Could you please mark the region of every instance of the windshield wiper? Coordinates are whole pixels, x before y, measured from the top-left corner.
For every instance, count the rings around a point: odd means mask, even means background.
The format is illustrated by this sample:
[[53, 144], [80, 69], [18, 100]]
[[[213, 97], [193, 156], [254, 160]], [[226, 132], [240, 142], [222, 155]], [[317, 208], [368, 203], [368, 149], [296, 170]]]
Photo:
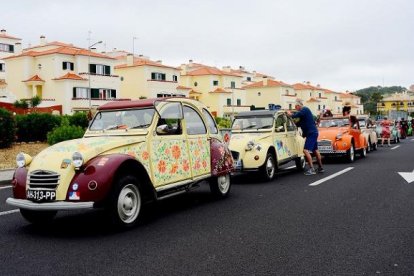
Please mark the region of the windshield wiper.
[[125, 129], [126, 127], [126, 125], [114, 125], [116, 126], [109, 127], [104, 130], [110, 130], [121, 129]]
[[146, 128], [150, 126], [152, 124], [148, 123], [150, 124], [146, 124], [134, 126], [129, 129], [131, 129]]
[[256, 128], [256, 125], [251, 125], [249, 126], [242, 129], [242, 130], [249, 129]]
[[[272, 125], [266, 125], [261, 127], [260, 128], [262, 129], [266, 128], [270, 128], [274, 126]], [[259, 128], [258, 128], [258, 129], [259, 129]]]

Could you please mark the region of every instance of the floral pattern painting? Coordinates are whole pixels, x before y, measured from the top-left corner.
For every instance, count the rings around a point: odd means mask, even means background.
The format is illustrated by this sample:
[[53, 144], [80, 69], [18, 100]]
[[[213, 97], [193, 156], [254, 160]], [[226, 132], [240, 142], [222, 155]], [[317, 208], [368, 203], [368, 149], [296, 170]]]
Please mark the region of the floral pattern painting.
[[150, 152], [153, 172], [153, 181], [157, 187], [158, 186], [187, 179], [191, 177], [191, 168], [190, 170], [191, 163], [187, 149], [186, 141], [183, 139], [169, 140], [153, 140], [151, 154]]
[[210, 172], [210, 144], [208, 140], [204, 137], [204, 139], [200, 137], [193, 139], [189, 139], [188, 143], [189, 143], [190, 158], [193, 176], [198, 176], [206, 174]]

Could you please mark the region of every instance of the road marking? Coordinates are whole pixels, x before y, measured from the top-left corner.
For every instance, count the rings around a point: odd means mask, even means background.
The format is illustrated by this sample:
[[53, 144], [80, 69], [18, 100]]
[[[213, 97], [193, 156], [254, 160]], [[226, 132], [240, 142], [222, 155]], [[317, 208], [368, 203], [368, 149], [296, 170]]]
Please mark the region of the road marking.
[[311, 186], [316, 186], [331, 179], [343, 174], [355, 168], [353, 167], [349, 167], [345, 169], [333, 174], [329, 176], [319, 180], [308, 185]]
[[5, 187], [0, 187], [0, 190], [4, 189], [8, 189], [12, 187], [13, 186], [3, 186]]
[[21, 210], [17, 209], [12, 210], [8, 211], [0, 212], [0, 216], [6, 215], [19, 212]]
[[414, 141], [414, 139], [411, 139], [411, 141]]
[[414, 182], [414, 170], [411, 172], [397, 172], [409, 183]]
[[396, 149], [400, 147], [400, 145], [396, 146], [395, 146], [390, 149], [392, 150]]

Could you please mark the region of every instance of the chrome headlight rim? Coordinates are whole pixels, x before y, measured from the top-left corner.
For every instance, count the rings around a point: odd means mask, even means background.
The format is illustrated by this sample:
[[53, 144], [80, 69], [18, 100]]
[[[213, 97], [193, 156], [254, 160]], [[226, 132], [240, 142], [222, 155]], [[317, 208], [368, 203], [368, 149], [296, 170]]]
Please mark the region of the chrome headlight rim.
[[26, 163], [26, 158], [23, 152], [21, 152], [16, 155], [16, 164], [18, 168], [21, 168], [25, 167], [27, 162]]
[[340, 133], [336, 135], [336, 140], [341, 140], [343, 136], [343, 135], [344, 134]]
[[246, 151], [250, 151], [253, 150], [253, 149], [255, 145], [254, 141], [249, 141], [246, 145], [245, 149]]
[[79, 152], [74, 152], [72, 156], [72, 162], [74, 166], [76, 169], [80, 168], [83, 164], [84, 163], [84, 159], [81, 153]]

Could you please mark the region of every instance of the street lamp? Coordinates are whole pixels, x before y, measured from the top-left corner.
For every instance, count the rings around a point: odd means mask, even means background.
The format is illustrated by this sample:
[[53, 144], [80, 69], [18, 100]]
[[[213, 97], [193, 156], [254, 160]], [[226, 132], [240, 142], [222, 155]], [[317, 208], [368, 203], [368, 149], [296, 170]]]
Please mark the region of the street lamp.
[[89, 105], [89, 110], [91, 110], [91, 70], [90, 66], [91, 48], [94, 46], [103, 42], [101, 41], [99, 41], [93, 44], [88, 47], [88, 63], [89, 83], [88, 91]]

